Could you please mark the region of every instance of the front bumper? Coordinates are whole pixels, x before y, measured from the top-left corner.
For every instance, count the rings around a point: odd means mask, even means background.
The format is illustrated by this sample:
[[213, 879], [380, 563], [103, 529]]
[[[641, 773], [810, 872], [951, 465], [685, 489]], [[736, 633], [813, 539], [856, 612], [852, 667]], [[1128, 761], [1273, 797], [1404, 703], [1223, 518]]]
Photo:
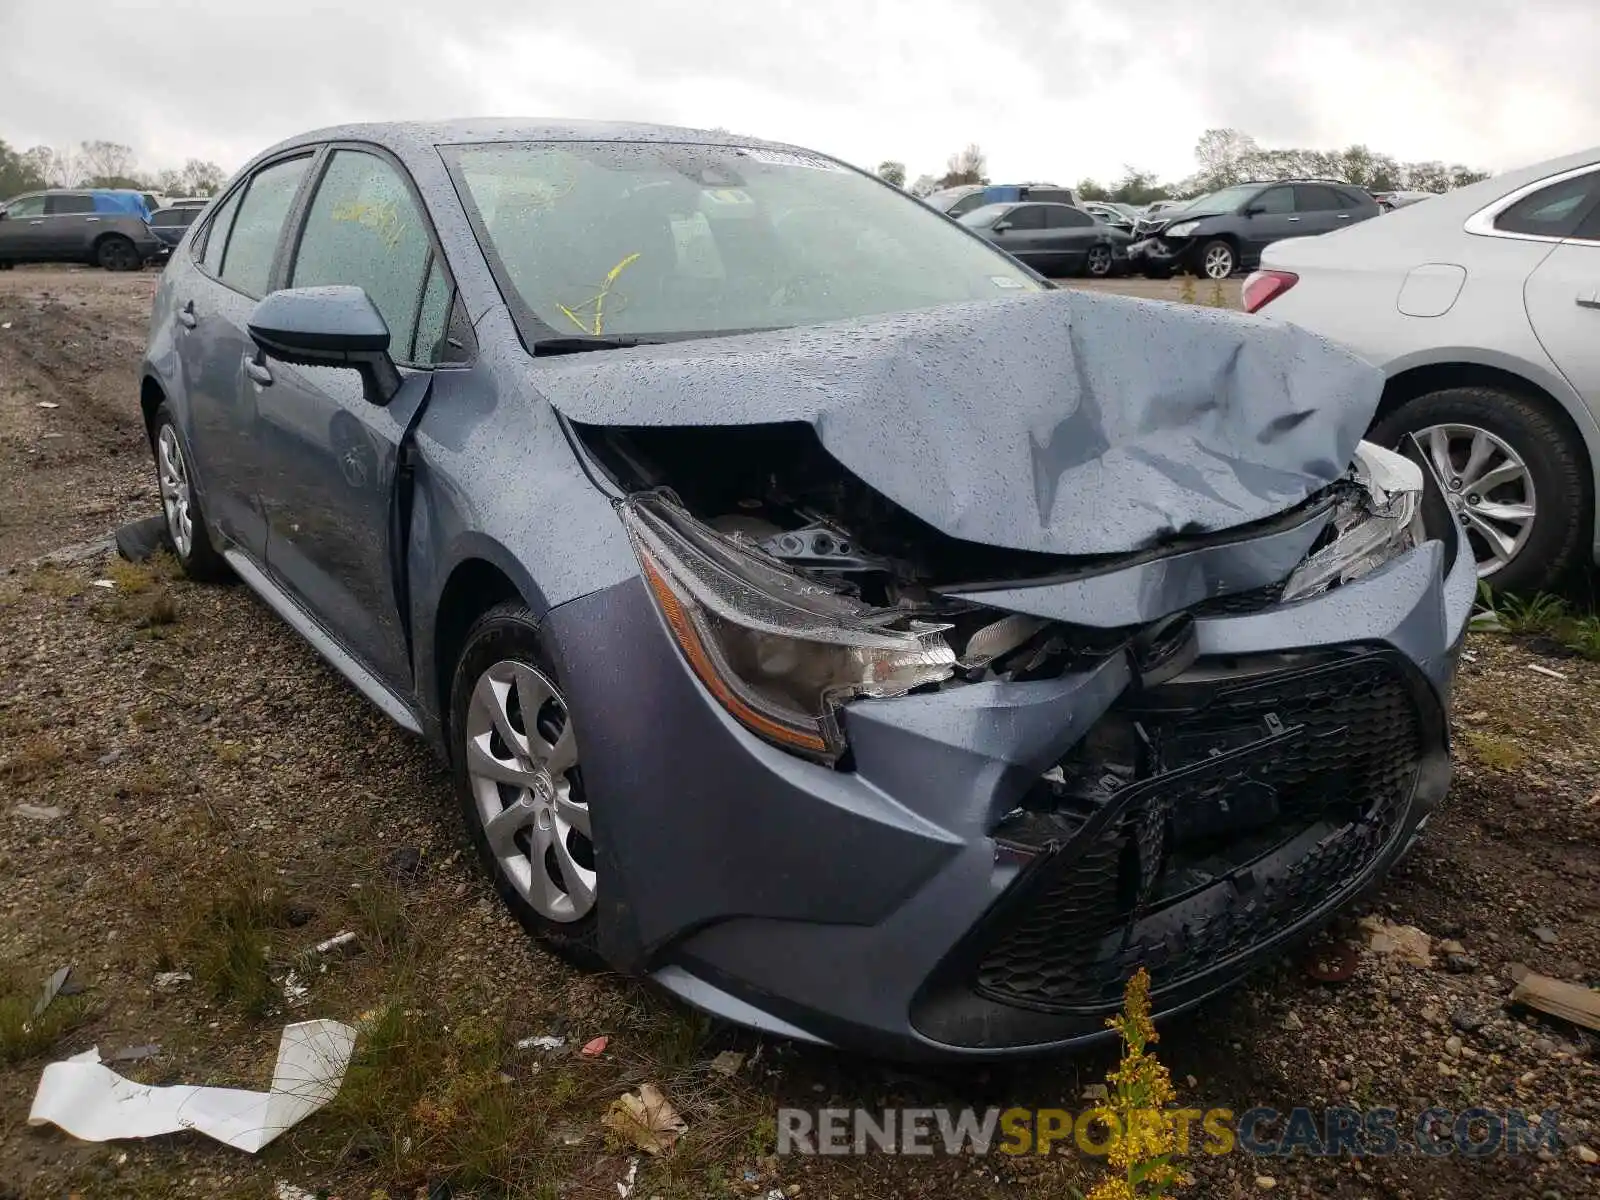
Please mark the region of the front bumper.
[[[1152, 972], [1158, 1014], [1192, 1007], [1322, 924], [1393, 863], [1444, 796], [1450, 778], [1446, 717], [1451, 679], [1476, 588], [1473, 566], [1448, 521], [1439, 536], [1358, 582], [1289, 606], [1247, 597], [1196, 609], [1197, 662], [1177, 679], [1141, 691], [1122, 656], [1050, 681], [972, 684], [892, 700], [855, 702], [844, 713], [854, 758], [848, 771], [803, 762], [752, 737], [709, 698], [679, 656], [639, 579], [553, 609], [547, 626], [581, 738], [602, 876], [601, 952], [618, 969], [645, 975], [706, 1010], [759, 1029], [906, 1058], [993, 1057], [1071, 1047], [1100, 1039], [1127, 973], [1143, 962]], [[1134, 721], [1161, 750], [1137, 778], [1100, 778]], [[1041, 777], [1055, 768], [1077, 790], [1037, 809]]]
[[1128, 250], [1130, 264], [1134, 270], [1154, 269], [1171, 272], [1179, 268], [1194, 248], [1193, 238], [1170, 240], [1155, 235], [1132, 243]]

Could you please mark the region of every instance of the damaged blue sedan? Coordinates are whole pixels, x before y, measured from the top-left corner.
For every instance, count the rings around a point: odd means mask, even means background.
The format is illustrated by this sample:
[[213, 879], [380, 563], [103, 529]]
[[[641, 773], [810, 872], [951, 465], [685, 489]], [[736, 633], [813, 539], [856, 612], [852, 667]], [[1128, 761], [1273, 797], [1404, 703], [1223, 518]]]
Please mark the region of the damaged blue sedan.
[[599, 123], [466, 123], [345, 126], [293, 138], [252, 160], [193, 226], [162, 272], [140, 389], [171, 542], [191, 576], [241, 578], [376, 705], [447, 758], [467, 832], [503, 900], [532, 934], [578, 961], [641, 976], [720, 1017], [787, 1036], [905, 1058], [994, 1057], [1070, 1047], [1101, 1036], [1128, 974], [1147, 966], [1158, 1013], [1190, 1008], [1325, 923], [1407, 850], [1447, 792], [1449, 689], [1476, 579], [1427, 458], [1361, 442], [1380, 391], [1378, 372], [1312, 334], [1228, 312], [1056, 289], [967, 231], [867, 174], [811, 151], [716, 133]]

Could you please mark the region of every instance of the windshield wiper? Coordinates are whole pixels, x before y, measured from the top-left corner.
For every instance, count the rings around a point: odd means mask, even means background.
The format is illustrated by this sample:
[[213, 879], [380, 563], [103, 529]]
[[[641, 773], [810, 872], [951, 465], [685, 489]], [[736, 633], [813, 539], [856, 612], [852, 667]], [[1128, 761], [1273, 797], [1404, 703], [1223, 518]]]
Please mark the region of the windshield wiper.
[[536, 356], [575, 353], [648, 345], [662, 344], [659, 340], [625, 335], [558, 335], [534, 340], [531, 352]]

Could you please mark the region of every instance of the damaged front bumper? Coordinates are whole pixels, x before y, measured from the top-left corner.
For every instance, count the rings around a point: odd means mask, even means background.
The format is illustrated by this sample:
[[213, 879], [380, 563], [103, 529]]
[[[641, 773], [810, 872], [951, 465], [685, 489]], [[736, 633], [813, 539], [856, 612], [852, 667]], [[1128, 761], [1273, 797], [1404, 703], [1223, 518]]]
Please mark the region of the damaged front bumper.
[[1128, 256], [1131, 269], [1138, 271], [1154, 270], [1160, 272], [1171, 272], [1180, 268], [1196, 246], [1194, 238], [1168, 239], [1158, 236], [1142, 238], [1129, 247]]
[[[906, 1058], [987, 1057], [1070, 1047], [1100, 1038], [1127, 974], [1141, 963], [1151, 970], [1158, 1014], [1195, 1005], [1324, 922], [1397, 859], [1444, 796], [1450, 777], [1446, 722], [1451, 678], [1475, 591], [1475, 571], [1447, 514], [1432, 502], [1426, 541], [1361, 578], [1299, 602], [1280, 603], [1272, 587], [1228, 591], [1188, 607], [1184, 661], [1157, 665], [1120, 652], [1048, 679], [962, 683], [891, 699], [857, 699], [841, 711], [850, 754], [844, 769], [802, 759], [756, 737], [711, 696], [678, 650], [642, 578], [553, 609], [546, 625], [583, 743], [601, 880], [600, 951], [618, 969], [647, 975], [699, 1007], [754, 1028]], [[1159, 562], [1138, 568], [1133, 593], [1177, 576]], [[990, 595], [995, 608], [1027, 611], [1009, 596]]]

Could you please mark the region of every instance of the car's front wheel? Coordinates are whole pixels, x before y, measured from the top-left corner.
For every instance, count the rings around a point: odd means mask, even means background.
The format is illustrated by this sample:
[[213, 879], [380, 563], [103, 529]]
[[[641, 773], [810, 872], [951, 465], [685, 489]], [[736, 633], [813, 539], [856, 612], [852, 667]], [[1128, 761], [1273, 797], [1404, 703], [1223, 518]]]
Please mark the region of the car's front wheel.
[[1104, 278], [1111, 274], [1113, 262], [1113, 255], [1112, 248], [1107, 245], [1095, 245], [1089, 250], [1086, 262], [1086, 271], [1089, 276], [1097, 278]]
[[581, 965], [598, 965], [596, 900], [598, 880], [590, 814], [581, 774], [577, 733], [555, 670], [542, 647], [534, 614], [521, 603], [504, 603], [488, 611], [471, 627], [456, 667], [451, 694], [451, 758], [456, 795], [469, 835], [500, 896], [523, 926], [550, 947]]
[[1232, 275], [1237, 267], [1237, 259], [1233, 244], [1221, 239], [1214, 239], [1204, 244], [1196, 258], [1202, 274], [1208, 279], [1219, 280], [1226, 279]]
[[1523, 395], [1493, 387], [1457, 387], [1415, 396], [1375, 424], [1370, 437], [1384, 445], [1398, 445], [1406, 434], [1415, 434], [1445, 485], [1447, 497], [1475, 559], [1479, 576], [1498, 589], [1529, 594], [1558, 586], [1578, 559], [1592, 505], [1580, 444], [1541, 404]]
[[157, 410], [152, 429], [152, 443], [156, 463], [158, 487], [169, 541], [185, 573], [193, 579], [210, 582], [226, 579], [230, 573], [227, 563], [212, 544], [180, 436], [168, 405], [164, 403]]

